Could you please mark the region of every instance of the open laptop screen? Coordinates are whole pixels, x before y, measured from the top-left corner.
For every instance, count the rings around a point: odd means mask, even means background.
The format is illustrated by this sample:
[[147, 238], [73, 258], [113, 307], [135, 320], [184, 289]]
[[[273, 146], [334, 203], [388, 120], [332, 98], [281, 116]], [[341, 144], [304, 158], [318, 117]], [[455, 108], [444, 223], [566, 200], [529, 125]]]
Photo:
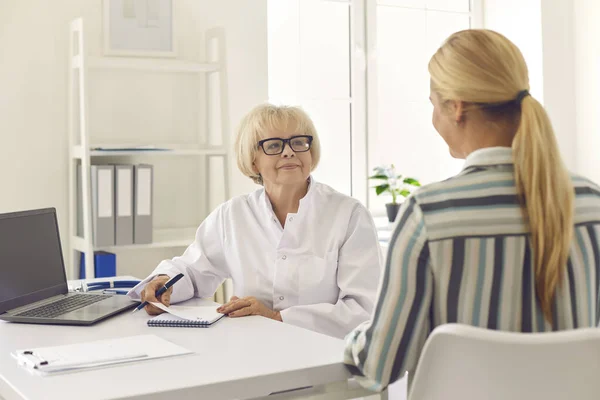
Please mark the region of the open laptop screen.
[[45, 209], [5, 214], [0, 214], [0, 313], [59, 294], [68, 292], [55, 209]]

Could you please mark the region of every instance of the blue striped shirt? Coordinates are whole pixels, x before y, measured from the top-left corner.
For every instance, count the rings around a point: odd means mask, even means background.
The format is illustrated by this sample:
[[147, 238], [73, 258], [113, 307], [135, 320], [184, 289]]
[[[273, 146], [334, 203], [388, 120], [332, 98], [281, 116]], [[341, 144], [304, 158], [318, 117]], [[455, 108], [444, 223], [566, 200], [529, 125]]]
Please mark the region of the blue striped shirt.
[[379, 298], [372, 318], [358, 327], [346, 337], [345, 362], [363, 385], [374, 390], [381, 390], [407, 372], [415, 369], [421, 350], [430, 332], [438, 325], [457, 322], [485, 328], [518, 332], [539, 332], [597, 326], [599, 318], [600, 238], [600, 187], [578, 176], [572, 176], [575, 193], [574, 236], [562, 283], [557, 288], [553, 310], [553, 323], [549, 324], [545, 319], [536, 296], [534, 268], [527, 221], [523, 216], [515, 185], [511, 148], [489, 148], [472, 152], [460, 174], [447, 180], [421, 188], [403, 204], [396, 221], [388, 252], [385, 271], [379, 286]]

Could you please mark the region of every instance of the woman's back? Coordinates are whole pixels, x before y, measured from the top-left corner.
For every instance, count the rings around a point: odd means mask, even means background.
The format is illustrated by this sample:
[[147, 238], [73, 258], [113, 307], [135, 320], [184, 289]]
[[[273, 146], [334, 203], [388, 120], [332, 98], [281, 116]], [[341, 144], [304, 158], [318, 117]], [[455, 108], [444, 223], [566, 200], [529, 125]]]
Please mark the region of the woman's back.
[[345, 362], [365, 387], [380, 389], [416, 368], [420, 353], [430, 333], [436, 326], [447, 323], [462, 323], [491, 329], [518, 332], [539, 332], [597, 326], [600, 312], [598, 291], [600, 274], [600, 188], [583, 178], [572, 177], [575, 195], [574, 230], [566, 265], [558, 265], [560, 279], [553, 296], [550, 319], [545, 317], [538, 294], [539, 284], [536, 278], [532, 235], [517, 193], [512, 150], [508, 146], [479, 149], [468, 156], [464, 170], [455, 177], [422, 188], [409, 197], [400, 211], [390, 243], [378, 301], [372, 320], [356, 328], [347, 338]]
[[600, 272], [600, 189], [594, 184], [570, 175], [562, 160], [552, 125], [545, 109], [529, 92], [529, 75], [523, 55], [515, 45], [499, 33], [487, 30], [467, 30], [452, 34], [434, 54], [428, 64], [433, 125], [455, 158], [466, 158], [465, 168], [457, 177], [423, 188], [409, 198], [400, 210], [392, 239], [375, 312], [371, 322], [359, 327], [349, 335], [345, 362], [367, 378], [360, 382], [369, 387], [382, 388], [416, 366], [422, 348], [429, 334], [439, 324], [457, 322], [493, 329], [520, 332], [538, 332], [596, 326], [598, 322], [598, 292]]
[[597, 326], [599, 317], [598, 292], [600, 273], [600, 189], [583, 178], [573, 177], [575, 189], [575, 230], [565, 275], [555, 294], [553, 308], [553, 320], [550, 324], [544, 317], [536, 294], [534, 269], [528, 224], [524, 217], [515, 185], [511, 148], [496, 148], [478, 150], [469, 156], [462, 173], [453, 178], [424, 188], [416, 194], [415, 201], [422, 214], [430, 254], [429, 260], [433, 283], [430, 329], [440, 324], [456, 322], [493, 329], [521, 332], [538, 332]]

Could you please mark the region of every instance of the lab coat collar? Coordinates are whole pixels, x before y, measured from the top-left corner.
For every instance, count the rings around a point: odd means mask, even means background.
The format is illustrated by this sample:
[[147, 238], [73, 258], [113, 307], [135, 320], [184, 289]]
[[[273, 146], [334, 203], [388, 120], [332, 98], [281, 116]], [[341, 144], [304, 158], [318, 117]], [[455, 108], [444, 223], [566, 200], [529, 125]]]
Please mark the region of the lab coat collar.
[[[300, 199], [299, 209], [296, 215], [300, 216], [305, 208], [310, 205], [311, 202], [314, 197], [315, 186], [313, 178], [311, 174], [308, 179], [308, 189], [306, 195]], [[275, 213], [274, 213], [272, 205], [266, 193], [266, 191], [263, 187], [260, 197], [260, 202], [264, 208], [266, 212], [266, 218], [269, 220], [276, 219]]]
[[312, 176], [309, 176], [308, 181], [308, 187], [306, 195], [304, 197], [300, 199], [299, 206], [298, 214], [299, 214], [301, 209], [309, 204], [314, 197], [314, 187], [313, 180]]

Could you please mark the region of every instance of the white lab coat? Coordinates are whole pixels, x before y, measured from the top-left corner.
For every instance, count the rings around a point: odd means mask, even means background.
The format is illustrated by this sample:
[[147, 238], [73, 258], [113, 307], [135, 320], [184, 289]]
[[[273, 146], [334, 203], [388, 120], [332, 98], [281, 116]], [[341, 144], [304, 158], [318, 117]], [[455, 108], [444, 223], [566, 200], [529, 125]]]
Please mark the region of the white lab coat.
[[145, 284], [156, 275], [165, 274], [171, 277], [181, 272], [186, 276], [174, 285], [171, 302], [176, 303], [193, 297], [210, 297], [225, 279], [232, 277], [234, 292], [237, 297], [254, 296], [268, 307], [280, 312], [284, 322], [336, 337], [342, 338], [359, 324], [369, 319], [375, 302], [382, 263], [382, 257], [375, 226], [369, 211], [358, 201], [312, 179], [307, 194], [300, 202], [298, 213], [288, 213], [284, 229], [276, 217], [269, 200], [262, 188], [250, 194], [237, 197], [221, 205], [207, 217], [197, 230], [195, 240], [186, 250], [182, 256], [161, 262], [151, 275], [130, 292], [131, 298], [138, 299]]

